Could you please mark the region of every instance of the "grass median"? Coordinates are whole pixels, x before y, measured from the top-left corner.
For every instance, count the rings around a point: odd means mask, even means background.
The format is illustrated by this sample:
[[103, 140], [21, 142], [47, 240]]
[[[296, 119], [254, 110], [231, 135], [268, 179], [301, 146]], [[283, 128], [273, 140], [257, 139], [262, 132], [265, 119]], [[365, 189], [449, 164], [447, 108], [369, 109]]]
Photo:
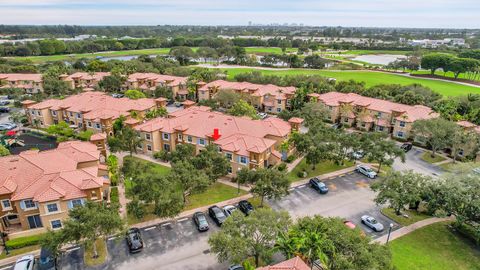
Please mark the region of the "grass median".
[[[336, 171], [350, 167], [354, 165], [352, 161], [346, 161], [344, 165], [340, 165], [335, 163], [331, 161], [324, 161], [320, 163], [315, 165], [315, 169], [311, 167], [313, 166], [306, 163], [306, 159], [302, 159], [302, 161], [290, 172], [289, 172], [287, 176], [290, 182], [295, 182], [301, 180], [305, 178], [309, 178]], [[307, 173], [306, 177], [299, 176], [299, 174], [304, 171]]]

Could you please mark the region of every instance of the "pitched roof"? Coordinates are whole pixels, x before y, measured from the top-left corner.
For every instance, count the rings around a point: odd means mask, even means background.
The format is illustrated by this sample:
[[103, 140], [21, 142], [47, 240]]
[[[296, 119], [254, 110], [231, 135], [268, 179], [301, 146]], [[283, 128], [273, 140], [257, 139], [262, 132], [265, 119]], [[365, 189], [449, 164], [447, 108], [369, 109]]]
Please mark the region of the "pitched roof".
[[83, 168], [79, 168], [78, 163], [98, 161], [100, 154], [95, 145], [88, 142], [72, 141], [60, 143], [57, 149], [40, 152], [36, 150], [23, 152], [19, 155], [8, 156], [0, 158], [0, 195], [11, 194], [11, 200], [14, 201], [25, 199], [32, 199], [38, 202], [42, 202], [62, 199], [65, 200], [76, 198], [85, 197], [85, 189], [97, 188], [102, 187], [104, 181], [102, 177], [98, 177], [98, 165], [95, 165]]
[[233, 82], [222, 80], [216, 80], [202, 86], [199, 90], [204, 91], [208, 90], [211, 88], [226, 89], [230, 89], [243, 92], [244, 93], [248, 93], [254, 96], [263, 96], [268, 95], [275, 96], [276, 99], [286, 99], [286, 95], [292, 95], [296, 92], [296, 88], [291, 86], [289, 87], [283, 87], [270, 84], [262, 85], [264, 84], [256, 84], [248, 82]]
[[172, 133], [176, 131], [182, 131], [184, 135], [188, 135], [201, 138], [211, 137], [216, 128], [221, 136], [215, 143], [228, 151], [232, 151], [244, 154], [248, 152], [254, 152], [258, 153], [264, 151], [275, 143], [275, 141], [264, 138], [269, 135], [279, 137], [284, 137], [290, 133], [291, 127], [289, 123], [277, 118], [268, 118], [264, 120], [254, 120], [244, 117], [237, 117], [228, 115], [218, 112], [211, 112], [209, 107], [195, 106], [187, 109], [174, 112], [170, 114], [168, 118], [156, 118], [136, 126], [135, 129], [139, 131], [148, 132], [158, 131], [168, 133]]
[[66, 82], [67, 81], [71, 81], [75, 79], [82, 80], [89, 80], [98, 81], [102, 80], [105, 76], [109, 76], [110, 74], [110, 72], [96, 72], [92, 73], [84, 72], [77, 72], [65, 77]]
[[366, 97], [353, 93], [349, 93], [329, 92], [324, 94], [309, 94], [310, 97], [314, 97], [328, 106], [338, 106], [345, 103], [351, 104], [357, 106], [365, 107], [370, 110], [388, 113], [398, 112], [399, 116], [395, 118], [400, 121], [411, 122], [422, 119], [429, 119], [439, 117], [439, 114], [434, 112], [431, 108], [421, 105], [414, 105], [414, 106], [402, 104], [380, 99]]
[[31, 74], [11, 73], [6, 73], [1, 74], [0, 72], [0, 80], [13, 81], [25, 81], [42, 82], [42, 74]]
[[186, 84], [187, 80], [187, 77], [183, 77], [167, 75], [160, 74], [154, 73], [134, 73], [128, 76], [128, 81], [130, 82], [134, 82], [138, 80], [149, 80], [154, 81], [158, 83], [163, 84], [170, 86], [176, 86], [180, 84]]
[[258, 270], [310, 270], [311, 268], [304, 262], [299, 257], [295, 257], [295, 258], [290, 259], [279, 263], [275, 265], [262, 267], [255, 269]]
[[143, 98], [135, 100], [127, 98], [115, 98], [101, 92], [92, 91], [90, 92], [85, 92], [62, 99], [49, 99], [29, 106], [30, 109], [44, 109], [49, 108], [52, 110], [64, 109], [73, 112], [84, 113], [83, 117], [88, 120], [108, 119], [110, 118], [115, 119], [122, 115], [128, 116], [130, 111], [144, 111], [152, 108], [156, 106], [156, 103], [154, 99]]

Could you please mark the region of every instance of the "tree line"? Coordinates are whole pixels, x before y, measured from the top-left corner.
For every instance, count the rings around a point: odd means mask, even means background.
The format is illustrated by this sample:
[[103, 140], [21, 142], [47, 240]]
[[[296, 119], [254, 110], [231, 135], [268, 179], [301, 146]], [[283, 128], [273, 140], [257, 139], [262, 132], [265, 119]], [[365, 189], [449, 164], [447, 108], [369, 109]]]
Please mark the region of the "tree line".
[[430, 70], [432, 76], [437, 70], [441, 69], [444, 73], [449, 72], [454, 72], [454, 78], [457, 79], [460, 74], [465, 73], [467, 79], [476, 80], [480, 77], [480, 60], [473, 58], [465, 58], [470, 56], [478, 57], [477, 53], [473, 52], [471, 53], [463, 53], [459, 55], [459, 57], [448, 54], [437, 53], [424, 55], [421, 61], [421, 68]]

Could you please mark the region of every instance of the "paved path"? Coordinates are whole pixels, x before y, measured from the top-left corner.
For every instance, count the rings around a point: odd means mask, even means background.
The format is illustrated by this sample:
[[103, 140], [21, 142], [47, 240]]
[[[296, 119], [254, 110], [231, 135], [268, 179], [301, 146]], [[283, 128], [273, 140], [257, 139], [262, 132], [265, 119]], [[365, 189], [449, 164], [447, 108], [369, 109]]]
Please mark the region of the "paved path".
[[291, 172], [303, 159], [303, 156], [300, 157], [296, 159], [292, 162], [291, 163], [287, 163], [287, 172]]
[[[406, 226], [394, 231], [391, 233], [389, 241], [391, 241], [408, 234], [420, 228], [439, 222], [453, 220], [453, 217], [442, 218], [438, 218], [435, 217], [422, 220], [410, 225]], [[384, 235], [374, 240], [373, 241], [383, 244], [387, 244], [386, 243], [388, 236], [389, 235]]]

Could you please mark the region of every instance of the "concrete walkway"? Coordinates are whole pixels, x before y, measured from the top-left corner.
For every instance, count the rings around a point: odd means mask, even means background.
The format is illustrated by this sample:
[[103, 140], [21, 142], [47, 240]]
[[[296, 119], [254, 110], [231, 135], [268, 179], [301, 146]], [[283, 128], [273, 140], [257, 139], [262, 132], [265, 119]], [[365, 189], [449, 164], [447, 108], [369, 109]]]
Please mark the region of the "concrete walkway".
[[[453, 217], [442, 218], [438, 218], [435, 217], [422, 220], [410, 225], [406, 226], [394, 231], [390, 234], [390, 238], [389, 241], [391, 241], [401, 237], [410, 233], [418, 229], [435, 223], [453, 220]], [[373, 242], [377, 242], [385, 245], [388, 237], [388, 234], [380, 237], [374, 240], [373, 241]]]
[[305, 157], [301, 156], [299, 157], [292, 162], [291, 163], [287, 163], [287, 172], [291, 172], [303, 159]]

